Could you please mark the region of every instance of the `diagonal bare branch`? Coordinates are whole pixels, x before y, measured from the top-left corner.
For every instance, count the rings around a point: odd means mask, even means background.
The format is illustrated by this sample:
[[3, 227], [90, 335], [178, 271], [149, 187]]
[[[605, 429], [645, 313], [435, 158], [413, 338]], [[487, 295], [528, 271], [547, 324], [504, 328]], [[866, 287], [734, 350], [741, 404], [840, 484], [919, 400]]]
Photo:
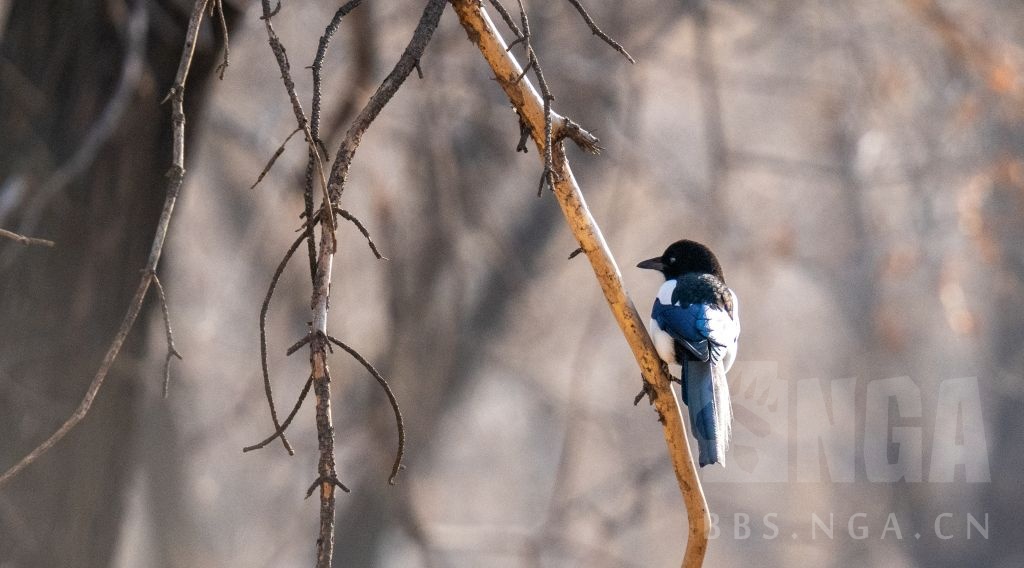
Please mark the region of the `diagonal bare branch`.
[[574, 6], [580, 14], [594, 35], [598, 36], [602, 40], [621, 54], [631, 63], [636, 64], [635, 59], [627, 52], [623, 46], [599, 28], [591, 16], [579, 0], [568, 0], [568, 2]]
[[250, 189], [254, 189], [264, 178], [272, 168], [276, 161], [284, 151], [287, 144], [294, 135], [302, 130], [302, 127], [298, 127], [291, 132], [277, 149], [258, 176], [256, 180], [250, 187]]
[[[625, 291], [619, 270], [598, 226], [591, 214], [570, 168], [561, 143], [556, 143], [552, 149], [556, 176], [554, 190], [568, 224], [589, 259], [610, 308], [637, 361], [645, 381], [655, 394], [654, 401], [689, 519], [689, 536], [683, 563], [684, 568], [696, 568], [702, 565], [707, 547], [710, 525], [710, 516], [689, 447], [685, 428], [677, 398], [642, 320]], [[523, 71], [518, 62], [509, 52], [488, 15], [477, 0], [450, 0], [469, 38], [479, 49], [521, 118], [530, 126], [539, 150], [544, 151], [543, 140], [538, 135], [549, 113], [544, 101], [527, 81], [515, 81]]]
[[55, 242], [51, 240], [24, 236], [14, 232], [0, 228], [0, 238], [12, 240], [24, 246], [34, 246], [55, 247]]

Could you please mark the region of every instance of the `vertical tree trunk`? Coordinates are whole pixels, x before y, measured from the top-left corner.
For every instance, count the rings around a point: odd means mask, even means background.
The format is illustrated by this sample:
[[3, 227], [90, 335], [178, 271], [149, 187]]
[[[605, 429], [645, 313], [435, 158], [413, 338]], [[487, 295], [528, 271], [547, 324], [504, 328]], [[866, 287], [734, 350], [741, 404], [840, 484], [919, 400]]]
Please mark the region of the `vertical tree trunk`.
[[[5, 469], [49, 435], [78, 404], [126, 308], [146, 258], [155, 223], [161, 208], [171, 147], [169, 110], [159, 102], [174, 77], [191, 3], [135, 0], [94, 3], [37, 0], [12, 3], [0, 47], [0, 126], [4, 142], [0, 160], [0, 226], [46, 236], [57, 243], [55, 249], [23, 248], [0, 242], [0, 426], [0, 469]], [[107, 566], [116, 547], [123, 499], [132, 469], [133, 414], [138, 380], [160, 380], [159, 376], [139, 376], [135, 362], [142, 356], [142, 333], [136, 328], [86, 419], [52, 450], [0, 492], [0, 564], [19, 566]], [[203, 79], [213, 67], [210, 37], [201, 46], [187, 98], [187, 116], [195, 118]], [[124, 64], [134, 49], [136, 65]]]

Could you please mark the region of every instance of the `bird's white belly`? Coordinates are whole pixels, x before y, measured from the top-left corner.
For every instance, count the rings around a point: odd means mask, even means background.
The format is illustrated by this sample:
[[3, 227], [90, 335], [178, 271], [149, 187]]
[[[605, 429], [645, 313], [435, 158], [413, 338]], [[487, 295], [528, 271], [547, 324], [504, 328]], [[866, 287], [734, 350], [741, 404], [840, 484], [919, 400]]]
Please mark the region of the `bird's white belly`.
[[664, 361], [671, 364], [676, 363], [674, 341], [672, 337], [658, 326], [656, 322], [652, 319], [649, 326], [652, 339], [657, 352]]

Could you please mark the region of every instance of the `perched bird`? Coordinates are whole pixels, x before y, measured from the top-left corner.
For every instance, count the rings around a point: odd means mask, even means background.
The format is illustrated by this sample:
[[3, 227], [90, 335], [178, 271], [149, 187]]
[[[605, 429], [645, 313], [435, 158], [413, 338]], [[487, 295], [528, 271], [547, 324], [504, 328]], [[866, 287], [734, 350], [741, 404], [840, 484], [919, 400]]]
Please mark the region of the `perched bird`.
[[669, 246], [662, 255], [639, 263], [637, 267], [661, 271], [666, 280], [660, 289], [653, 305], [650, 332], [658, 354], [667, 364], [680, 364], [683, 402], [689, 407], [690, 423], [698, 442], [700, 466], [716, 463], [725, 463], [725, 454], [731, 435], [732, 413], [731, 402], [726, 376], [735, 359], [740, 328], [738, 298], [727, 286], [720, 264], [714, 254], [705, 245], [689, 240], [680, 240]]

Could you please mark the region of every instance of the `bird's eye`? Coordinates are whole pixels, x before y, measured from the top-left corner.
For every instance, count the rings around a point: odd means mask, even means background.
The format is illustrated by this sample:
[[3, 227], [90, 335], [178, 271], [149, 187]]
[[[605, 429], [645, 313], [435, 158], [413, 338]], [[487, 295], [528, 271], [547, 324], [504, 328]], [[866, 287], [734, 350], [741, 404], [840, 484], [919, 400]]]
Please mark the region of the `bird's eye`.
[[671, 257], [669, 260], [670, 265], [675, 263], [677, 259], [675, 257]]

